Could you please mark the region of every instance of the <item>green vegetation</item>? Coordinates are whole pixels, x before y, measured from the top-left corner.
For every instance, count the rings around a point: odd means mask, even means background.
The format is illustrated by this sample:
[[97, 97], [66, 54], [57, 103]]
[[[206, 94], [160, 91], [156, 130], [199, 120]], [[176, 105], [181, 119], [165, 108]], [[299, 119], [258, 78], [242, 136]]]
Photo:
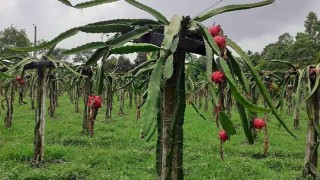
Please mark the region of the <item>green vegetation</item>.
[[[22, 105], [14, 104], [13, 127], [9, 130], [0, 125], [0, 179], [156, 179], [155, 168], [155, 158], [156, 136], [149, 142], [140, 139], [140, 132], [141, 122], [135, 119], [135, 110], [128, 108], [128, 102], [126, 102], [125, 111], [126, 115], [122, 116], [113, 115], [113, 119], [108, 123], [104, 123], [104, 110], [100, 110], [96, 120], [95, 131], [95, 137], [91, 139], [87, 136], [81, 134], [82, 128], [82, 113], [74, 113], [74, 107], [69, 101], [67, 96], [63, 95], [59, 99], [59, 107], [57, 107], [57, 118], [47, 120], [46, 129], [45, 162], [34, 168], [31, 163], [33, 152], [33, 143], [34, 113], [30, 108], [30, 104]], [[263, 132], [258, 133], [258, 138], [254, 145], [247, 145], [237, 112], [233, 109], [233, 119], [238, 133], [224, 144], [225, 161], [220, 160], [218, 132], [210, 111], [206, 113], [200, 110], [207, 118], [207, 121], [203, 120], [194, 110], [191, 106], [187, 106], [185, 119], [184, 154], [185, 179], [293, 179], [300, 176], [303, 165], [307, 119], [306, 113], [301, 111], [301, 129], [293, 131], [297, 135], [297, 139], [291, 138], [283, 128], [279, 128], [278, 122], [272, 115], [268, 123], [270, 146], [268, 155], [263, 157]], [[293, 126], [292, 115], [288, 115], [285, 119], [287, 124]], [[117, 111], [119, 103], [115, 101], [114, 110]], [[83, 107], [80, 105], [80, 112]]]
[[[293, 179], [302, 176], [317, 179], [320, 111], [320, 64], [314, 65], [318, 62], [320, 47], [320, 21], [315, 13], [311, 12], [305, 22], [305, 32], [299, 32], [295, 39], [288, 33], [281, 35], [277, 42], [267, 45], [261, 53], [244, 52], [235, 42], [225, 36], [223, 29], [218, 24], [207, 28], [202, 22], [211, 17], [225, 12], [255, 8], [274, 3], [276, 0], [266, 0], [250, 4], [230, 5], [214, 9], [210, 8], [194, 17], [174, 15], [169, 21], [158, 11], [135, 0], [124, 0], [129, 4], [150, 14], [156, 19], [116, 19], [92, 23], [67, 30], [50, 41], [36, 42], [36, 32], [34, 46], [16, 43], [24, 36], [27, 41], [25, 33], [12, 27], [0, 33], [0, 45], [2, 59], [11, 59], [17, 64], [11, 65], [5, 60], [0, 73], [1, 81], [0, 94], [4, 97], [2, 104], [5, 114], [5, 128], [0, 128], [0, 179], [215, 179]], [[91, 42], [69, 49], [56, 48], [57, 44], [80, 32], [102, 34], [101, 42]], [[118, 0], [92, 0], [73, 5], [69, 0], [58, 0], [66, 5], [75, 8], [86, 8]], [[134, 65], [124, 54], [139, 52]], [[22, 100], [29, 92], [31, 99], [26, 98], [26, 102], [32, 102], [30, 107]], [[15, 91], [18, 91], [19, 103], [13, 101]], [[83, 63], [78, 67], [68, 61], [73, 57], [74, 62]], [[101, 97], [105, 97], [106, 104], [101, 110]], [[112, 36], [103, 42], [103, 34], [109, 34]], [[58, 104], [58, 89], [63, 93]], [[130, 102], [125, 102], [125, 96], [129, 96]], [[202, 109], [201, 99], [206, 98]], [[133, 100], [136, 106], [134, 111], [132, 105]], [[142, 140], [138, 137], [143, 137], [151, 141]], [[287, 112], [287, 117], [279, 114]], [[45, 100], [49, 98], [48, 107]], [[13, 34], [19, 35], [10, 39]], [[32, 50], [36, 52], [30, 57]], [[36, 73], [30, 69], [37, 69]], [[115, 110], [119, 111], [116, 117]]]
[[261, 53], [257, 52], [254, 53], [250, 51], [248, 53], [251, 57], [252, 61], [256, 64], [258, 64], [258, 68], [261, 70], [271, 70], [286, 69], [287, 67], [271, 62], [271, 60], [277, 59], [286, 60], [296, 65], [297, 67], [302, 68], [308, 65], [312, 64], [316, 64], [320, 62], [320, 20], [315, 12], [310, 12], [307, 16], [304, 24], [305, 28], [305, 32], [298, 32], [295, 37], [294, 37], [288, 33], [284, 33], [278, 37], [278, 41], [269, 44], [263, 49]]

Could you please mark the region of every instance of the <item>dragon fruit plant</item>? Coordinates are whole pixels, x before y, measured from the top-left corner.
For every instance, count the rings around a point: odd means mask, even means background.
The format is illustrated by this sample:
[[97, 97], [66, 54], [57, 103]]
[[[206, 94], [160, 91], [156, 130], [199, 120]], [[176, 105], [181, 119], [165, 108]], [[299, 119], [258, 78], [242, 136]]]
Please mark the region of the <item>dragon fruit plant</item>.
[[[225, 36], [220, 26], [206, 27], [202, 22], [216, 15], [230, 11], [241, 10], [259, 7], [271, 4], [275, 0], [266, 0], [251, 4], [231, 5], [209, 10], [200, 14], [195, 17], [174, 15], [170, 21], [163, 15], [154, 9], [134, 0], [124, 0], [128, 3], [151, 14], [157, 20], [149, 19], [116, 19], [96, 22], [73, 28], [59, 35], [51, 41], [34, 47], [20, 48], [10, 48], [19, 51], [33, 51], [51, 47], [79, 32], [90, 33], [112, 33], [109, 39], [103, 42], [91, 42], [65, 51], [66, 55], [88, 50], [95, 50], [94, 54], [84, 64], [88, 66], [93, 65], [99, 60], [105, 61], [112, 54], [124, 54], [136, 52], [152, 52], [152, 58], [128, 73], [132, 80], [141, 79], [148, 85], [145, 93], [141, 118], [142, 125], [140, 137], [149, 139], [152, 129], [158, 132], [158, 137], [156, 154], [156, 170], [160, 179], [183, 179], [183, 134], [184, 114], [186, 105], [185, 82], [186, 53], [201, 49], [202, 55], [206, 55], [207, 63], [205, 72], [195, 65], [187, 64], [199, 69], [208, 82], [214, 81], [214, 83], [208, 83], [209, 95], [212, 99], [214, 107], [222, 107], [217, 111], [221, 127], [225, 133], [221, 133], [221, 142], [227, 140], [237, 132], [230, 117], [225, 113], [223, 101], [219, 101], [224, 97], [216, 97], [217, 91], [216, 86], [229, 86], [236, 103], [244, 131], [249, 144], [254, 144], [254, 139], [252, 133], [252, 121], [248, 120], [247, 111], [263, 113], [272, 113], [289, 133], [294, 136], [284, 123], [258, 73], [255, 69], [247, 54], [234, 42]], [[249, 82], [245, 77], [239, 61], [251, 74], [268, 107], [262, 107], [249, 101], [246, 97], [249, 92]], [[75, 8], [84, 8], [117, 1], [118, 0], [95, 0], [74, 4], [67, 0], [58, 0], [66, 5]], [[190, 40], [201, 44], [197, 47], [183, 42]], [[241, 58], [235, 58], [229, 49], [233, 49]], [[105, 73], [98, 73], [101, 79], [106, 78]], [[155, 40], [148, 38], [154, 35], [160, 37]], [[102, 92], [97, 92], [95, 96], [100, 96]], [[146, 75], [151, 75], [146, 80]], [[133, 44], [126, 44], [133, 41]], [[214, 57], [219, 57], [216, 61]]]

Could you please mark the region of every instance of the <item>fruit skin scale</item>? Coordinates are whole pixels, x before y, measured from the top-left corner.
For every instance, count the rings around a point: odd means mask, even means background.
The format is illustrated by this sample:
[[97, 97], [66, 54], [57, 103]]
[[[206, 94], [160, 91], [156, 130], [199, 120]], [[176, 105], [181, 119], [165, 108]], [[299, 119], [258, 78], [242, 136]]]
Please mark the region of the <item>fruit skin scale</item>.
[[213, 82], [217, 84], [220, 84], [224, 82], [225, 78], [225, 76], [222, 71], [214, 71], [211, 76]]
[[219, 34], [221, 31], [222, 30], [220, 25], [216, 25], [218, 26], [212, 26], [208, 28], [210, 29], [208, 29], [211, 35], [214, 37], [218, 35], [219, 35]]
[[92, 106], [96, 109], [101, 108], [102, 103], [102, 99], [101, 96], [89, 96], [88, 99], [87, 105], [90, 106]]
[[226, 37], [222, 36], [217, 36], [213, 37], [214, 40], [220, 49], [227, 47], [226, 46]]
[[261, 129], [265, 127], [266, 126], [266, 122], [262, 119], [261, 118], [257, 118], [255, 119], [254, 119], [253, 123], [253, 127], [257, 129]]
[[222, 142], [224, 142], [229, 139], [229, 137], [225, 130], [221, 130], [219, 133], [219, 137]]

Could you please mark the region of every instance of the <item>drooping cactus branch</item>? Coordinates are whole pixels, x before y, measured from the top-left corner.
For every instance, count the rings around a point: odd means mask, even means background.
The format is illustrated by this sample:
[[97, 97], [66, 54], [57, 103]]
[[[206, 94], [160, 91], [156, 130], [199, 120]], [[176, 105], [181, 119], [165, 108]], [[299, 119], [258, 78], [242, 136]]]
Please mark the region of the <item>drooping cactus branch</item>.
[[[306, 104], [306, 108], [309, 120], [308, 121], [308, 125], [307, 138], [306, 136], [307, 143], [305, 151], [305, 156], [304, 165], [303, 176], [306, 177], [310, 175], [314, 178], [316, 178], [318, 174], [317, 172], [318, 158], [319, 135], [319, 128], [318, 130], [320, 119], [320, 88], [319, 84], [316, 84], [315, 81], [316, 75], [310, 75], [311, 89], [316, 88], [315, 92], [312, 95], [307, 101]], [[314, 86], [318, 85], [318, 87]]]

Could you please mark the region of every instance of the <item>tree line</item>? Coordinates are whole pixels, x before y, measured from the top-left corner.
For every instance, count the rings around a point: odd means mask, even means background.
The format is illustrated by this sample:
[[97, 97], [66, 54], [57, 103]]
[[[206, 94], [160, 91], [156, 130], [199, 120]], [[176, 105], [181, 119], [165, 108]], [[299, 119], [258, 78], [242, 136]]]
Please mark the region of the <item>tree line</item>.
[[[13, 26], [0, 30], [0, 58], [11, 57], [18, 57], [16, 58], [10, 58], [11, 61], [16, 62], [20, 61], [26, 52], [20, 52], [14, 51], [4, 47], [8, 46], [23, 47], [28, 47], [33, 46], [33, 44], [28, 37], [24, 29], [19, 29]], [[124, 55], [116, 56], [112, 56], [104, 63], [105, 69], [109, 72], [115, 71], [118, 73], [124, 73], [130, 70], [147, 60], [147, 52], [139, 52], [133, 62], [127, 57]], [[94, 51], [85, 51], [71, 56], [61, 53], [67, 49], [61, 48], [55, 48], [51, 55], [56, 59], [69, 63], [83, 63], [89, 59], [92, 55]], [[41, 39], [37, 41], [37, 44], [46, 43], [46, 40]], [[45, 52], [39, 51], [37, 53], [39, 56]], [[9, 62], [4, 62], [5, 64]], [[28, 55], [31, 56], [31, 54]]]
[[289, 66], [278, 64], [271, 61], [276, 59], [280, 60], [284, 60], [288, 61], [293, 64], [299, 68], [304, 67], [311, 64], [316, 64], [320, 62], [320, 20], [318, 16], [315, 12], [310, 12], [307, 16], [304, 23], [305, 31], [303, 32], [298, 32], [294, 37], [290, 34], [286, 32], [279, 36], [277, 41], [269, 44], [263, 49], [261, 53], [248, 51], [248, 55], [249, 54], [254, 64], [261, 70], [272, 70], [285, 69]]

